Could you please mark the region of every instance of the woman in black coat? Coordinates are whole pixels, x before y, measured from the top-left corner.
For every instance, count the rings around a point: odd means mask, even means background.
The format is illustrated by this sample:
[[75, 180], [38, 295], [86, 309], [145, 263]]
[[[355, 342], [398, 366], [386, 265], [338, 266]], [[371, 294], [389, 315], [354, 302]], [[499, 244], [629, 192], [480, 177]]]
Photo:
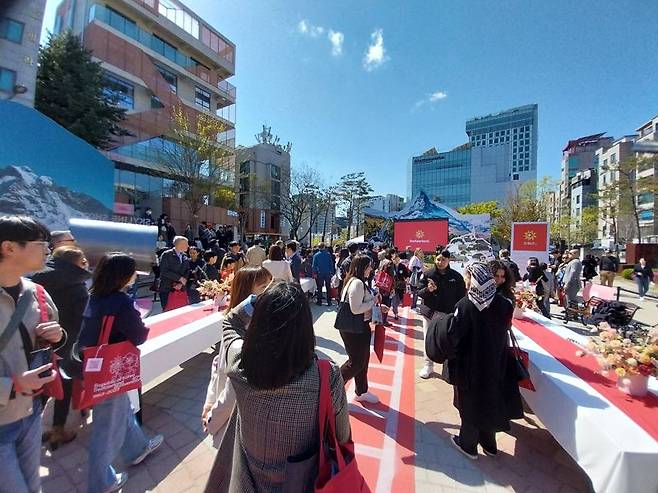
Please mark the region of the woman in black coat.
[[[87, 261], [82, 250], [72, 245], [56, 248], [43, 271], [37, 273], [32, 276], [33, 281], [42, 285], [52, 298], [59, 312], [59, 320], [61, 325], [67, 333], [66, 343], [56, 352], [63, 358], [60, 365], [64, 371], [69, 371], [67, 364], [70, 360], [71, 347], [78, 337], [82, 321], [82, 315], [86, 307], [89, 296], [85, 282], [92, 276], [87, 269]], [[72, 441], [76, 435], [73, 431], [66, 430], [65, 426], [68, 415], [72, 392], [72, 379], [62, 379], [64, 394], [63, 400], [56, 400], [54, 405], [53, 424], [52, 431], [44, 436], [50, 443], [52, 449], [57, 448], [60, 444]]]
[[453, 444], [464, 454], [472, 459], [477, 459], [477, 447], [479, 443], [487, 455], [495, 455], [497, 451], [495, 432], [508, 430], [510, 417], [519, 417], [520, 397], [517, 380], [510, 383], [508, 340], [508, 331], [511, 325], [513, 309], [512, 302], [497, 291], [491, 270], [483, 263], [473, 263], [466, 268], [464, 278], [467, 288], [467, 295], [456, 304], [455, 316], [448, 333], [452, 342], [456, 347], [456, 358], [448, 361], [449, 378], [454, 387], [455, 396], [454, 402], [459, 411], [462, 422], [459, 435], [452, 437]]

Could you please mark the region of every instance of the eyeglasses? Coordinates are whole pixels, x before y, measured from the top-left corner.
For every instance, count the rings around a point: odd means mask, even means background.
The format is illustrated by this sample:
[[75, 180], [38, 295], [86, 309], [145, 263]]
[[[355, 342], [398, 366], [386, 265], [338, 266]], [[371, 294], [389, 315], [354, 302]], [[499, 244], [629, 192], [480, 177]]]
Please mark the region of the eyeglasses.
[[28, 241], [24, 243], [33, 244], [37, 244], [42, 246], [42, 248], [45, 248], [49, 246], [49, 242], [45, 241], [33, 240], [35, 241]]

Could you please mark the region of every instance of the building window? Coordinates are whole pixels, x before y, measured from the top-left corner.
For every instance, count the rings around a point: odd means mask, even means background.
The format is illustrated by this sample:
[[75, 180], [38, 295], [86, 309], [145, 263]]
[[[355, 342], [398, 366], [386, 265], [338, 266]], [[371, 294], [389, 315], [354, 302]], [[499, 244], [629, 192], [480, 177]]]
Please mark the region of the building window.
[[210, 96], [211, 94], [195, 85], [195, 101], [196, 105], [201, 107], [207, 110], [210, 110], [210, 103], [211, 101]]
[[13, 94], [16, 83], [16, 72], [0, 67], [0, 91], [8, 92]]
[[514, 181], [518, 181], [519, 179], [519, 174], [513, 174], [512, 176], [512, 180]]
[[0, 19], [0, 38], [5, 39], [14, 43], [21, 44], [23, 36], [24, 28], [24, 24], [20, 22], [14, 20], [6, 17]]
[[650, 221], [654, 219], [654, 211], [650, 209], [648, 210], [643, 210], [639, 212], [639, 219], [642, 221]]
[[129, 110], [134, 108], [134, 86], [126, 81], [117, 77], [112, 74], [106, 73], [105, 76], [105, 86], [103, 90], [104, 94], [115, 104], [120, 107]]
[[177, 93], [177, 76], [172, 72], [158, 65], [155, 65], [158, 71], [169, 85], [172, 92], [175, 94]]
[[250, 172], [250, 163], [249, 161], [245, 161], [240, 164], [240, 174], [243, 175], [248, 175]]
[[271, 178], [276, 180], [280, 180], [281, 176], [281, 174], [280, 167], [275, 165], [271, 165]]
[[112, 8], [108, 7], [109, 15], [109, 25], [114, 28], [127, 35], [134, 39], [138, 38], [137, 30], [137, 26], [135, 22]]
[[576, 204], [580, 204], [580, 196], [578, 195], [576, 195], [575, 200]]
[[155, 52], [160, 54], [164, 56], [174, 62], [178, 64], [177, 57], [177, 49], [172, 45], [161, 38], [155, 35], [151, 39], [151, 47]]
[[612, 153], [610, 157], [610, 163], [613, 164], [617, 163], [617, 158], [616, 153]]

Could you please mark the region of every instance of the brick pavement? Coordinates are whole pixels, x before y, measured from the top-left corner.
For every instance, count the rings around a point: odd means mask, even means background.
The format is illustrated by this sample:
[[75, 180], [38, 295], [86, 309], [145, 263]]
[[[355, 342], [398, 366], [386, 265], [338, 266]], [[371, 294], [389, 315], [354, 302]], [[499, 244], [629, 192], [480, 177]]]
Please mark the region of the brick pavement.
[[[413, 373], [403, 385], [410, 385], [413, 380], [415, 415], [410, 417], [413, 421], [414, 449], [398, 455], [396, 466], [414, 465], [415, 490], [420, 493], [431, 492], [497, 492], [501, 491], [558, 493], [587, 492], [591, 489], [588, 478], [545, 429], [529, 415], [527, 420], [515, 421], [509, 433], [500, 433], [498, 439], [500, 452], [497, 458], [481, 456], [478, 461], [471, 461], [457, 452], [449, 443], [449, 434], [457, 430], [459, 421], [457, 412], [452, 405], [452, 388], [436, 376], [424, 381], [416, 375], [421, 366], [423, 344], [420, 322], [416, 321], [416, 326], [407, 330], [407, 345], [414, 353], [411, 357], [415, 365]], [[128, 469], [130, 478], [124, 492], [154, 491], [171, 493], [202, 492], [215, 453], [208, 438], [202, 432], [199, 417], [205, 394], [212, 354], [209, 349], [164, 376], [145, 390], [143, 401], [145, 427], [148, 433], [164, 433], [165, 443], [159, 451], [139, 466]], [[80, 436], [74, 441], [53, 452], [44, 451], [41, 471], [44, 493], [86, 491], [86, 470], [89, 423], [80, 423]], [[342, 363], [346, 358], [338, 333], [333, 327], [335, 308], [313, 307], [318, 353]], [[50, 405], [46, 412], [45, 422], [50, 422]], [[78, 415], [73, 413], [72, 421], [80, 422]]]

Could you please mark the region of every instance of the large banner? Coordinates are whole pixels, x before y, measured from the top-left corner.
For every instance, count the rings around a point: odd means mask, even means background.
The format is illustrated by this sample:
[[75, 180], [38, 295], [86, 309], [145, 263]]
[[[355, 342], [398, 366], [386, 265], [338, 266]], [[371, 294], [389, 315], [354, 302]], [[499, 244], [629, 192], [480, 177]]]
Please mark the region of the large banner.
[[394, 244], [399, 250], [403, 250], [409, 245], [413, 250], [420, 248], [427, 253], [432, 252], [436, 249], [437, 245], [445, 246], [448, 242], [448, 219], [438, 219], [436, 220], [418, 220], [394, 221]]
[[512, 236], [510, 257], [519, 265], [521, 272], [523, 272], [529, 258], [534, 256], [541, 262], [549, 262], [550, 231], [548, 222], [516, 222], [512, 224], [511, 238]]

